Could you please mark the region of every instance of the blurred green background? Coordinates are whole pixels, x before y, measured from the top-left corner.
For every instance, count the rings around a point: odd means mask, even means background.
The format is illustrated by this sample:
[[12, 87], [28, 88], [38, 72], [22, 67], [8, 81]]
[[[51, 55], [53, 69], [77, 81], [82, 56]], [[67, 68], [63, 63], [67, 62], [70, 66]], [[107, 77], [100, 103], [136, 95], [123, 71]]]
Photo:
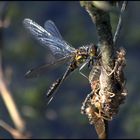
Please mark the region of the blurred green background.
[[[92, 42], [97, 43], [96, 29], [85, 9], [81, 7], [78, 1], [68, 2], [61, 1], [57, 2], [53, 1], [40, 2], [34, 1], [23, 2], [9, 2], [9, 6], [7, 16], [9, 18], [10, 22], [9, 26], [4, 29], [4, 35], [3, 64], [5, 75], [8, 80], [9, 88], [16, 103], [19, 111], [26, 122], [27, 130], [31, 132], [33, 138], [78, 138], [85, 139], [87, 138], [92, 139], [97, 137], [94, 127], [89, 124], [87, 116], [81, 114], [80, 111], [81, 106], [86, 96], [90, 91], [90, 86], [87, 80], [76, 71], [65, 81], [57, 92], [55, 99], [47, 107], [47, 102], [46, 93], [53, 81], [65, 71], [66, 67], [61, 66], [49, 72], [44, 76], [34, 79], [25, 79], [24, 75], [29, 69], [42, 64], [49, 60], [50, 56], [49, 52], [44, 48], [35, 40], [32, 37], [24, 28], [22, 22], [24, 18], [30, 18], [42, 26], [44, 26], [44, 22], [49, 19], [55, 22], [55, 23], [63, 37], [66, 40], [76, 48], [80, 46], [85, 45]], [[127, 80], [128, 95], [125, 103], [121, 106], [118, 114], [109, 124], [109, 138], [140, 138], [140, 93], [139, 95], [140, 88], [139, 84], [140, 84], [140, 30], [140, 2], [132, 2], [130, 1], [128, 5], [124, 20], [124, 24], [122, 29], [118, 47], [123, 47], [126, 49], [127, 65], [125, 69]], [[0, 118], [12, 125], [13, 125], [3, 101], [0, 97]], [[114, 32], [117, 22], [117, 17], [115, 14], [111, 14], [112, 20], [112, 28]], [[0, 137], [9, 138], [1, 127], [0, 130]]]

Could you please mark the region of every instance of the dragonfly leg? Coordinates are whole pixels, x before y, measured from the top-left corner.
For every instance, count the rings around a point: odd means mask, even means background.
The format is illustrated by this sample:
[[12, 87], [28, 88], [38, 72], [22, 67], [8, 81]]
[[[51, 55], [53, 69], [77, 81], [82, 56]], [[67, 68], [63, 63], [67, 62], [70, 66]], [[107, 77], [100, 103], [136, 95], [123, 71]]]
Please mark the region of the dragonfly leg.
[[109, 73], [106, 71], [104, 67], [103, 67], [107, 76], [111, 76], [116, 70], [118, 65], [116, 62], [115, 65], [113, 69], [112, 70], [109, 66], [108, 68], [109, 68], [111, 72]]
[[92, 90], [87, 96], [83, 103], [82, 102], [81, 112], [82, 114], [86, 114], [86, 109], [90, 103], [90, 99], [91, 99], [94, 93]]
[[85, 62], [79, 69], [79, 73], [87, 79], [89, 78], [83, 73], [82, 72], [81, 70], [85, 67], [88, 62]]

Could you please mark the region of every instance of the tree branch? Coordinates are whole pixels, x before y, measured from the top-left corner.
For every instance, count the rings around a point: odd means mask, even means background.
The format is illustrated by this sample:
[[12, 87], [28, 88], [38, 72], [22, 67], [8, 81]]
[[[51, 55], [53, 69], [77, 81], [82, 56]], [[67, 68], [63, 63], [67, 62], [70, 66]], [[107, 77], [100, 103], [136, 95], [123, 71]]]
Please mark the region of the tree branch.
[[[95, 7], [92, 2], [87, 1], [85, 2], [81, 1], [83, 2], [80, 2], [82, 6], [84, 6], [86, 10], [89, 14], [93, 22], [96, 26], [97, 33], [99, 42], [99, 44], [98, 44], [100, 48], [102, 57], [101, 58], [102, 65], [107, 72], [109, 72], [111, 67], [112, 70], [114, 66], [114, 47], [112, 34], [112, 30], [110, 22], [110, 17], [108, 12], [101, 10]], [[114, 90], [114, 84], [112, 80], [113, 79], [113, 75], [109, 76], [105, 75], [103, 76], [104, 80], [103, 79], [104, 83], [99, 84], [102, 85], [104, 85], [104, 87], [107, 87], [109, 92], [110, 91], [113, 92]], [[97, 132], [99, 138], [102, 139], [106, 139], [108, 136], [108, 122], [105, 120], [104, 119], [105, 125], [105, 132], [103, 128], [101, 135]], [[92, 90], [94, 90], [93, 87]], [[104, 125], [104, 123], [101, 124]], [[95, 130], [98, 131], [98, 129]], [[100, 121], [101, 123], [101, 118]], [[96, 129], [96, 124], [95, 127]]]
[[[113, 116], [115, 116], [117, 113], [119, 109], [119, 105], [123, 103], [125, 98], [127, 94], [127, 90], [125, 86], [126, 83], [124, 75], [123, 70], [126, 64], [125, 56], [126, 52], [123, 48], [120, 48], [118, 52], [114, 52], [114, 44], [112, 34], [112, 30], [110, 20], [109, 9], [108, 11], [104, 10], [100, 7], [98, 9], [100, 2], [98, 2], [98, 6], [93, 4], [96, 2], [88, 1], [83, 1], [79, 3], [83, 6], [84, 6], [86, 10], [89, 14], [90, 15], [93, 22], [96, 26], [97, 33], [99, 41], [98, 46], [100, 49], [101, 57], [97, 57], [97, 62], [94, 64], [92, 69], [89, 75], [89, 81], [91, 85], [92, 91], [90, 94], [88, 94], [86, 99], [83, 104], [82, 109], [81, 109], [84, 114], [88, 115], [89, 120], [91, 124], [94, 124], [97, 133], [99, 138], [102, 139], [106, 139], [108, 136], [108, 121], [112, 120]], [[117, 39], [120, 32], [121, 23], [122, 23], [120, 19], [118, 24], [116, 32], [114, 41], [116, 42]], [[123, 12], [126, 6], [126, 2], [124, 2], [122, 6], [121, 12]]]

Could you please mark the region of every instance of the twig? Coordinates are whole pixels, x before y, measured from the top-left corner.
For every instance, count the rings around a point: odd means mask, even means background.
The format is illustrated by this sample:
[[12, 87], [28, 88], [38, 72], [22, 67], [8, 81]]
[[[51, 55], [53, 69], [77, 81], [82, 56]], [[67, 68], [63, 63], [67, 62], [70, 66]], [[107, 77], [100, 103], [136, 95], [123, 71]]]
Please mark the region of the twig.
[[122, 5], [119, 19], [118, 24], [114, 35], [113, 42], [114, 40], [114, 45], [116, 45], [117, 41], [119, 38], [120, 31], [122, 26], [122, 18], [123, 14], [126, 9], [128, 2], [129, 1], [124, 1]]
[[4, 21], [6, 16], [9, 4], [8, 3], [10, 2], [5, 1], [7, 2], [3, 2], [1, 3], [0, 12], [0, 20]]
[[22, 119], [19, 113], [12, 97], [10, 92], [7, 87], [5, 81], [4, 83], [4, 79], [2, 77], [2, 71], [0, 70], [1, 75], [0, 80], [0, 93], [5, 104], [10, 115], [12, 120], [13, 120], [13, 124], [14, 123], [16, 128], [22, 132], [23, 130], [24, 132], [25, 126], [24, 121]]
[[[0, 29], [0, 94], [5, 104], [10, 115], [17, 130], [20, 130], [18, 131], [23, 132], [25, 128], [25, 124], [20, 115], [18, 111], [14, 101], [9, 90], [8, 89], [8, 88], [4, 79], [4, 74], [2, 66], [2, 52], [4, 47], [3, 40], [3, 28], [4, 26], [1, 26]], [[3, 25], [4, 21], [6, 18], [8, 3], [9, 2], [3, 2], [2, 9], [0, 14], [0, 18], [2, 25]]]
[[2, 120], [0, 120], [0, 126], [11, 134], [14, 139], [29, 139], [30, 138], [30, 134], [26, 133], [28, 134], [22, 134], [19, 130], [15, 129], [10, 126], [5, 122]]

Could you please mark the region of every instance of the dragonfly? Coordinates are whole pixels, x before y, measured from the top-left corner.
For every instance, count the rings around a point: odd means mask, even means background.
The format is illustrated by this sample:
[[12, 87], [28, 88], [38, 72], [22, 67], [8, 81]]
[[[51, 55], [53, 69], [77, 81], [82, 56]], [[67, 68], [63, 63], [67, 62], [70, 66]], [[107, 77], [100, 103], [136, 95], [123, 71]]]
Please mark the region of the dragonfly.
[[23, 24], [24, 26], [38, 42], [40, 42], [41, 45], [46, 48], [49, 49], [50, 53], [54, 56], [55, 60], [53, 62], [41, 65], [42, 66], [38, 66], [29, 70], [25, 75], [26, 78], [31, 78], [40, 76], [42, 72], [49, 70], [49, 68], [55, 65], [62, 63], [67, 63], [67, 68], [63, 75], [56, 80], [50, 87], [47, 93], [48, 103], [48, 104], [51, 102], [55, 95], [57, 90], [63, 82], [74, 70], [79, 69], [80, 74], [87, 78], [81, 71], [86, 65], [89, 67], [94, 64], [94, 62], [97, 58], [98, 54], [97, 47], [98, 46], [92, 43], [88, 45], [82, 46], [77, 49], [75, 48], [70, 44], [62, 38], [62, 37], [58, 29], [53, 21], [49, 20], [46, 21], [44, 25], [44, 28], [32, 20], [28, 18], [26, 18], [23, 20]]

